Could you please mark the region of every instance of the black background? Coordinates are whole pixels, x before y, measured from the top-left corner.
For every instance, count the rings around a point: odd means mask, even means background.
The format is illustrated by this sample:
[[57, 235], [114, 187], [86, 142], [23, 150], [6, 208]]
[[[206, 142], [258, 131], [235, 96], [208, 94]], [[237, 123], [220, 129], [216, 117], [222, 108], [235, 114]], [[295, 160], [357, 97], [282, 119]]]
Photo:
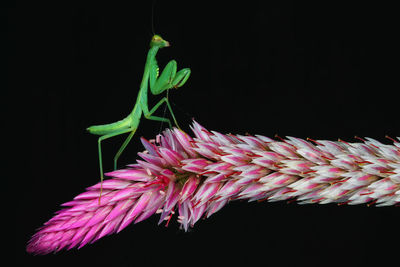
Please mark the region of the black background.
[[[7, 86], [14, 99], [5, 105], [9, 108], [4, 117], [11, 122], [3, 129], [15, 137], [9, 159], [7, 183], [11, 182], [13, 224], [14, 264], [24, 266], [141, 266], [238, 264], [243, 266], [279, 264], [283, 266], [297, 264], [359, 266], [378, 260], [384, 265], [397, 257], [395, 250], [398, 239], [398, 209], [393, 207], [380, 208], [361, 206], [312, 205], [302, 206], [291, 203], [261, 203], [233, 202], [209, 219], [200, 221], [189, 234], [178, 230], [178, 223], [173, 223], [167, 228], [157, 225], [157, 216], [78, 250], [64, 251], [55, 255], [32, 256], [25, 253], [25, 246], [31, 235], [59, 208], [59, 204], [70, 200], [86, 187], [98, 182], [97, 139], [84, 130], [90, 125], [108, 123], [121, 119], [131, 111], [136, 99], [152, 29], [152, 2], [122, 4], [111, 1], [50, 2], [11, 3], [5, 12], [8, 28], [4, 31], [6, 38]], [[190, 67], [193, 74], [182, 89], [170, 91], [169, 98], [181, 127], [188, 132], [192, 117], [208, 129], [228, 133], [291, 136], [306, 138], [355, 141], [354, 136], [369, 136], [385, 143], [391, 143], [383, 136], [400, 136], [398, 117], [398, 61], [394, 7], [382, 4], [290, 1], [233, 1], [224, 3], [196, 1], [157, 1], [154, 8], [154, 27], [156, 32], [171, 42], [172, 46], [161, 50], [157, 56], [161, 68], [171, 59], [177, 59], [178, 68]], [[165, 125], [152, 121], [142, 120], [140, 127], [120, 161], [121, 166], [135, 161], [137, 152], [143, 150], [138, 137], [154, 138]], [[105, 170], [112, 170], [112, 157], [125, 137], [118, 137], [103, 142]], [[161, 96], [149, 96], [151, 107]]]

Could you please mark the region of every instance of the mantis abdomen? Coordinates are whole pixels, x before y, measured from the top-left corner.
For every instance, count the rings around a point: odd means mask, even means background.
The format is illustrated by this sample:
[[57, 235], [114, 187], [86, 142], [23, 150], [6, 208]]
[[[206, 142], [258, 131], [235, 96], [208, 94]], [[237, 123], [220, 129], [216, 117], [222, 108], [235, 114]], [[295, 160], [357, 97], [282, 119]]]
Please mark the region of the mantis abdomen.
[[130, 115], [122, 120], [113, 123], [100, 125], [97, 125], [89, 127], [86, 129], [92, 134], [99, 135], [103, 135], [107, 134], [132, 127], [132, 119]]

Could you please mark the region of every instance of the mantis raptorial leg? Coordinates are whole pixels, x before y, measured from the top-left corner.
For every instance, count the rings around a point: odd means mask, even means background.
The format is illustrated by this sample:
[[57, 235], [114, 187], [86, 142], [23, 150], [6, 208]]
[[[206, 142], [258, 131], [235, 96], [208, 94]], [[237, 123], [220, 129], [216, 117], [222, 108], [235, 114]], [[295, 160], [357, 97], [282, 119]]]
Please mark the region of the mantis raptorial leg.
[[[150, 47], [147, 57], [143, 76], [136, 102], [132, 112], [122, 120], [109, 124], [92, 126], [87, 128], [90, 133], [100, 135], [98, 142], [98, 149], [101, 181], [103, 181], [103, 169], [102, 162], [101, 141], [112, 137], [130, 132], [130, 133], [114, 157], [114, 169], [116, 169], [118, 159], [132, 138], [138, 127], [142, 113], [146, 119], [166, 122], [172, 127], [171, 121], [167, 118], [155, 116], [151, 115], [165, 102], [170, 112], [176, 126], [179, 127], [170, 104], [168, 98], [164, 97], [149, 111], [147, 99], [148, 91], [149, 86], [152, 94], [157, 95], [165, 91], [173, 88], [177, 89], [185, 84], [191, 73], [191, 69], [185, 68], [177, 72], [177, 64], [175, 60], [170, 61], [159, 76], [159, 70], [156, 59], [156, 55], [159, 49], [165, 47], [169, 47], [169, 42], [163, 39], [158, 35], [154, 35], [151, 40]], [[99, 201], [101, 196], [102, 188], [101, 186]]]

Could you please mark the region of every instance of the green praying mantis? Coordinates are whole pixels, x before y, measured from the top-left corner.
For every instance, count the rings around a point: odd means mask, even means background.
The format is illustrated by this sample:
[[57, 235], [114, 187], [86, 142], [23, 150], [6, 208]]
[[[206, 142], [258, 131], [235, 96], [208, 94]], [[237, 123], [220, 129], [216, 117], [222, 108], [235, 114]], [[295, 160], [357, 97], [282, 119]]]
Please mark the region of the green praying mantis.
[[98, 153], [100, 168], [101, 183], [103, 180], [103, 168], [102, 161], [101, 142], [106, 139], [126, 133], [130, 133], [114, 157], [114, 169], [117, 169], [117, 161], [135, 133], [139, 125], [142, 113], [146, 119], [164, 122], [168, 122], [170, 129], [172, 126], [171, 121], [167, 118], [155, 116], [151, 115], [165, 102], [166, 103], [176, 126], [179, 127], [172, 109], [167, 97], [163, 97], [154, 107], [149, 110], [148, 103], [148, 86], [150, 86], [150, 90], [153, 95], [157, 95], [172, 88], [178, 88], [185, 84], [190, 75], [191, 71], [188, 67], [177, 72], [177, 64], [175, 60], [171, 60], [165, 67], [160, 76], [156, 59], [156, 55], [159, 49], [170, 46], [169, 42], [165, 40], [158, 35], [154, 35], [151, 40], [150, 45], [145, 65], [144, 72], [136, 102], [132, 111], [128, 116], [121, 120], [113, 123], [88, 127], [87, 129], [91, 134], [100, 135], [98, 139]]

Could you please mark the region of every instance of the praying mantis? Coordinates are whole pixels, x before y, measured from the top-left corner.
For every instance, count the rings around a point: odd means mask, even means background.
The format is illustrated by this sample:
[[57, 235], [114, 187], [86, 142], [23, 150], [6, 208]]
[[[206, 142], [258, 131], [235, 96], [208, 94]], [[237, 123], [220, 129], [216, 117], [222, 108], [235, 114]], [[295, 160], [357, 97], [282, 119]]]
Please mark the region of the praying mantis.
[[169, 110], [175, 124], [179, 128], [178, 124], [167, 97], [163, 97], [154, 107], [149, 110], [148, 103], [148, 86], [150, 86], [150, 90], [153, 95], [157, 95], [172, 88], [176, 89], [184, 85], [190, 75], [191, 71], [188, 67], [177, 72], [177, 64], [175, 60], [171, 60], [165, 67], [160, 76], [156, 59], [156, 55], [159, 49], [170, 46], [169, 42], [165, 40], [159, 35], [154, 35], [151, 40], [149, 49], [145, 65], [144, 72], [136, 102], [132, 111], [128, 116], [121, 120], [113, 123], [101, 125], [96, 125], [86, 128], [91, 134], [100, 135], [98, 139], [98, 152], [101, 182], [103, 181], [103, 171], [101, 145], [102, 141], [109, 138], [127, 133], [130, 133], [114, 157], [114, 169], [117, 169], [117, 161], [135, 133], [139, 125], [142, 114], [146, 119], [164, 122], [168, 122], [170, 129], [172, 126], [171, 121], [167, 118], [155, 116], [151, 115], [165, 102]]

